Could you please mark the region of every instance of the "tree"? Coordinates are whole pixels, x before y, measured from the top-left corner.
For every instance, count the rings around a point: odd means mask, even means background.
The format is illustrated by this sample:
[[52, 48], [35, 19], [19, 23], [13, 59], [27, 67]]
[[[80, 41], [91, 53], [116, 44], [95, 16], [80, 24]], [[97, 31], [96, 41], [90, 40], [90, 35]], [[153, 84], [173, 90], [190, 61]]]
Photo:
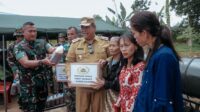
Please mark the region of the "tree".
[[186, 41], [189, 47], [190, 46], [191, 47], [194, 40], [196, 41], [197, 40], [198, 42], [199, 37], [199, 33], [194, 30], [194, 28], [193, 28], [189, 26], [187, 27], [183, 30], [182, 34], [177, 37], [178, 40]]
[[166, 0], [165, 6], [165, 10], [166, 20], [167, 26], [170, 27], [170, 15], [169, 6], [170, 8], [169, 4], [169, 0]]
[[180, 35], [182, 35], [182, 33], [185, 29], [187, 26], [186, 19], [184, 19], [182, 20], [174, 25], [175, 26], [171, 27], [171, 29], [173, 36], [172, 36], [174, 40], [181, 40], [176, 38]]
[[165, 24], [164, 19], [163, 21], [164, 15], [163, 11], [164, 9], [164, 5], [159, 12], [154, 12], [158, 18], [160, 23], [163, 25]]
[[107, 15], [106, 17], [106, 21], [112, 24], [116, 24], [114, 25], [124, 28], [126, 28], [126, 21], [130, 19], [130, 18], [133, 13], [132, 11], [129, 15], [128, 13], [128, 17], [127, 14], [126, 10], [124, 6], [120, 1], [120, 11], [119, 15], [118, 12], [117, 12], [112, 9], [108, 7], [108, 9], [112, 14], [118, 16], [116, 17], [117, 19], [114, 18], [114, 16], [111, 20]]
[[134, 13], [139, 11], [143, 11], [148, 10], [150, 5], [151, 5], [151, 1], [149, 0], [135, 0], [132, 5], [131, 8], [132, 8]]
[[192, 27], [196, 28], [194, 29], [199, 29], [200, 27], [200, 10], [199, 12], [200, 8], [200, 0], [171, 0], [170, 5], [171, 7], [172, 5], [172, 9], [174, 9], [176, 13], [177, 14], [181, 16], [185, 15], [186, 17], [187, 15], [188, 25], [190, 25]]
[[146, 10], [148, 10], [151, 3], [149, 0], [135, 0], [131, 6], [132, 10], [128, 15], [126, 11], [126, 10], [123, 4], [120, 1], [120, 13], [117, 12], [111, 8], [108, 7], [108, 10], [114, 15], [115, 15], [116, 18], [112, 17], [112, 19], [107, 16], [106, 17], [106, 21], [112, 24], [116, 24], [114, 25], [124, 28], [126, 28], [126, 23], [129, 19], [130, 21], [131, 16], [136, 12]]
[[[166, 25], [166, 23], [169, 28], [170, 26], [170, 13], [169, 8], [170, 8], [169, 4], [169, 0], [166, 0], [165, 6], [162, 7], [159, 12], [155, 12], [155, 13], [159, 19], [159, 20], [162, 25]], [[158, 5], [157, 1], [156, 3], [155, 1], [156, 5]]]
[[103, 20], [101, 16], [97, 14], [93, 15], [93, 18]]

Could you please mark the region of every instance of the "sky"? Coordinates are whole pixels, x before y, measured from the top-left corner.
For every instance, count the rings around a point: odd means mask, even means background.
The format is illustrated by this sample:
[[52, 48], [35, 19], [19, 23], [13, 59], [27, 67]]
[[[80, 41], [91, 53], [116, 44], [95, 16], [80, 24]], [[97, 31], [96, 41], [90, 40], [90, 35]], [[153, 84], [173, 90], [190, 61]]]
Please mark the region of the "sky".
[[[115, 1], [117, 8], [118, 11], [120, 11], [120, 1], [124, 5], [128, 13], [132, 12], [131, 11], [131, 5], [133, 1], [134, 0], [0, 0], [0, 12], [15, 14], [23, 15], [42, 16], [64, 17], [66, 17], [79, 18], [87, 16], [91, 17], [96, 14], [97, 14], [104, 18], [107, 14], [110, 18], [111, 17], [115, 16], [107, 10], [107, 6], [115, 10], [115, 6], [113, 1]], [[162, 6], [164, 6], [165, 0], [151, 0], [152, 2], [152, 6], [150, 7], [150, 11], [154, 11], [159, 12]], [[171, 23], [172, 27], [174, 25], [181, 20], [181, 18], [174, 15], [176, 14], [172, 13], [171, 14]], [[154, 4], [157, 2], [157, 5]]]

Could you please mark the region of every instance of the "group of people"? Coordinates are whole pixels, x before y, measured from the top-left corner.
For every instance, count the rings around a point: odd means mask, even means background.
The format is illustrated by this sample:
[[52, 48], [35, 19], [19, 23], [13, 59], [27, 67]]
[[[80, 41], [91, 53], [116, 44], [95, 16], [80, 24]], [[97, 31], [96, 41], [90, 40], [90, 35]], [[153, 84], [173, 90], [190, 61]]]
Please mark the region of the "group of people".
[[[54, 86], [54, 77], [53, 73], [52, 68], [55, 64], [50, 62], [49, 58], [49, 54], [53, 53], [56, 47], [61, 45], [64, 49], [64, 53], [60, 61], [60, 63], [64, 63], [65, 61], [66, 53], [69, 48], [70, 45], [72, 40], [78, 37], [78, 31], [76, 27], [70, 27], [66, 30], [67, 36], [68, 41], [66, 41], [66, 37], [63, 33], [59, 33], [58, 38], [58, 44], [53, 47], [52, 44], [48, 43], [48, 39], [45, 37], [40, 37], [36, 39], [37, 35], [37, 31], [35, 26], [33, 22], [28, 22], [24, 23], [21, 29], [17, 29], [12, 36], [16, 38], [14, 42], [9, 45], [7, 52], [7, 60], [10, 67], [12, 71], [14, 79], [13, 83], [16, 87], [16, 80], [19, 80], [19, 85], [17, 86], [17, 91], [14, 91], [19, 93], [19, 97], [18, 102], [20, 106], [20, 110], [21, 109], [26, 112], [32, 112], [30, 111], [38, 112], [43, 111], [45, 107], [46, 100], [48, 95], [48, 90], [47, 84], [50, 88], [50, 93], [55, 93]], [[66, 94], [70, 97], [68, 99], [66, 102], [68, 107], [73, 111], [75, 110], [74, 104], [73, 103], [68, 101], [69, 100], [73, 99], [74, 103], [75, 98], [75, 92], [71, 89], [69, 89]], [[57, 91], [59, 92], [63, 92], [63, 88], [62, 83], [58, 83], [59, 87], [58, 85]], [[13, 90], [16, 89], [16, 88], [13, 88]]]
[[[67, 86], [68, 94], [67, 92], [68, 98], [67, 102], [68, 106], [68, 111], [77, 112], [183, 112], [183, 103], [180, 79], [181, 81], [179, 66], [180, 57], [176, 51], [175, 51], [171, 37], [171, 33], [169, 28], [160, 24], [158, 19], [154, 13], [148, 11], [144, 11], [134, 14], [131, 18], [130, 23], [131, 29], [122, 35], [109, 38], [102, 36], [95, 35], [96, 29], [95, 19], [88, 17], [82, 17], [80, 24], [82, 38], [69, 38], [69, 43], [66, 48], [65, 56], [61, 61], [66, 63], [66, 71], [68, 76], [70, 69], [70, 63], [77, 62], [82, 63], [99, 63], [101, 71], [101, 77], [97, 78], [96, 82], [92, 83], [91, 88], [81, 87], [72, 87], [70, 81], [64, 84]], [[45, 41], [36, 39], [37, 33], [36, 28], [32, 22], [26, 22], [22, 28], [24, 39], [14, 45], [14, 49], [11, 53], [15, 59], [15, 63], [18, 70], [16, 74], [18, 74], [20, 82], [20, 88], [19, 103], [22, 110], [26, 112], [39, 112], [44, 111], [46, 99], [48, 94], [47, 87], [47, 66], [55, 66], [55, 63], [53, 63], [46, 57], [46, 53], [51, 53], [56, 49]], [[77, 31], [74, 27], [67, 28], [67, 36], [73, 35], [72, 30]], [[147, 47], [148, 51], [146, 57], [143, 47]]]

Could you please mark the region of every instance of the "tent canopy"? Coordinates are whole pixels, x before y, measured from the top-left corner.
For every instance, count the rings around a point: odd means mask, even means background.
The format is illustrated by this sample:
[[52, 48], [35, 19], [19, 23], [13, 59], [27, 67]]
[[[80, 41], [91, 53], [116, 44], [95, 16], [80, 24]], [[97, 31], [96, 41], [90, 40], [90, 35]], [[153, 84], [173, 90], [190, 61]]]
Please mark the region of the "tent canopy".
[[[20, 28], [25, 22], [32, 21], [36, 26], [38, 31], [40, 32], [47, 33], [51, 33], [66, 32], [66, 29], [71, 26], [74, 26], [80, 29], [80, 25], [79, 27], [80, 22], [80, 18], [73, 18], [55, 17], [51, 17], [33, 16], [28, 16], [16, 15], [0, 14], [0, 33], [3, 34], [8, 33], [12, 33], [14, 32], [16, 28]], [[96, 23], [97, 29], [96, 27], [97, 32], [108, 33], [121, 33], [125, 30], [122, 29], [107, 23], [105, 21], [98, 19], [96, 19]]]

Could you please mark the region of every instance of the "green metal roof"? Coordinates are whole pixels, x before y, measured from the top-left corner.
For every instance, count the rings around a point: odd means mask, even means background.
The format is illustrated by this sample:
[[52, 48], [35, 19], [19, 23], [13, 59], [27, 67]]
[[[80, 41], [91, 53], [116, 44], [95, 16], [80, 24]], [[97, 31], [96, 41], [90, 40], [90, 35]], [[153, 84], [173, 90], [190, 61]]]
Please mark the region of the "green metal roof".
[[[80, 29], [80, 25], [79, 27], [80, 22], [80, 18], [74, 18], [56, 17], [51, 17], [33, 16], [28, 16], [16, 15], [12, 15], [0, 14], [0, 33], [12, 33], [14, 32], [16, 28], [20, 28], [25, 22], [30, 21], [34, 22], [36, 26], [38, 31], [42, 32], [53, 33], [62, 32], [66, 32], [66, 29], [71, 26], [74, 26]], [[97, 32], [108, 33], [121, 33], [125, 30], [122, 29], [107, 23], [104, 21], [99, 19], [97, 20], [96, 18], [96, 23], [97, 29], [96, 27]]]

